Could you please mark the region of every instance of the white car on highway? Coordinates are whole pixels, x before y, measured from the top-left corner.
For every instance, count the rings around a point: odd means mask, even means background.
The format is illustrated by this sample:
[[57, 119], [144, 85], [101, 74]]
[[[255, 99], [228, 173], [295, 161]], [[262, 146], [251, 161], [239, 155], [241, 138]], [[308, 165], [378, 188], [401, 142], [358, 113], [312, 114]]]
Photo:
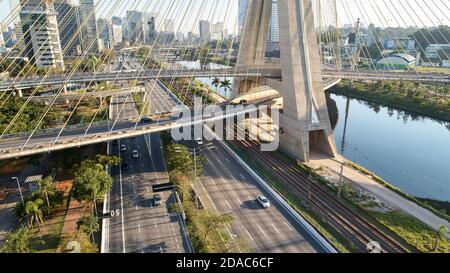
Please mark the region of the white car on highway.
[[271, 207], [271, 205], [268, 199], [264, 196], [258, 196], [258, 201], [262, 207], [266, 209]]
[[197, 138], [196, 141], [198, 145], [203, 145], [203, 140], [201, 138]]
[[120, 148], [121, 153], [122, 152], [126, 152], [127, 150], [127, 148], [125, 144], [122, 144]]

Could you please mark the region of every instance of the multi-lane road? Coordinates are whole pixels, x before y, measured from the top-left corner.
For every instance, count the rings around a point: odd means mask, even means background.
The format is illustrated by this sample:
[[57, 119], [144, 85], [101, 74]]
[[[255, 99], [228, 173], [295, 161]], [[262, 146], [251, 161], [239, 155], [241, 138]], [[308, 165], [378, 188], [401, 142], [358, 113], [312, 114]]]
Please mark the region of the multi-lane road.
[[[230, 237], [237, 242], [241, 242], [240, 251], [244, 251], [268, 253], [312, 253], [325, 251], [316, 243], [314, 238], [310, 237], [303, 227], [299, 225], [279, 203], [278, 200], [274, 199], [261, 187], [253, 176], [217, 141], [203, 143], [214, 148], [205, 150], [202, 155], [206, 157], [207, 161], [201, 181], [197, 186], [206, 192], [206, 196], [203, 196], [204, 202], [212, 205], [211, 209], [217, 213], [232, 215], [234, 220], [232, 226], [228, 230]], [[257, 200], [258, 196], [265, 196], [270, 200], [272, 207], [264, 210]], [[182, 143], [191, 148], [200, 148], [195, 140]]]
[[[128, 163], [129, 169], [124, 171], [120, 166], [110, 170], [115, 182], [108, 199], [107, 211], [111, 213], [111, 218], [105, 220], [104, 245], [104, 252], [134, 252], [138, 253], [159, 252], [178, 253], [192, 251], [182, 221], [179, 215], [169, 213], [167, 208], [176, 201], [174, 193], [170, 191], [160, 193], [164, 203], [156, 208], [153, 202], [153, 185], [170, 182], [163, 159], [163, 148], [159, 133], [110, 143], [110, 153], [121, 157], [124, 163]], [[232, 225], [226, 228], [232, 243], [231, 250], [239, 252], [260, 252], [311, 253], [324, 251], [296, 219], [261, 187], [253, 176], [217, 141], [207, 143], [215, 148], [202, 152], [208, 162], [197, 186], [200, 196], [212, 213], [231, 214], [234, 220]], [[133, 102], [124, 97], [115, 98], [113, 118], [126, 119], [138, 113]], [[151, 97], [153, 105], [162, 106], [157, 111], [165, 111], [177, 103], [162, 89]], [[264, 210], [257, 201], [259, 195], [267, 195], [273, 207]], [[187, 141], [183, 143], [192, 148], [199, 148], [197, 141]], [[139, 159], [132, 159], [132, 150], [139, 150]], [[128, 150], [120, 152], [120, 145], [124, 145]], [[118, 110], [123, 104], [125, 109], [120, 115]]]
[[[177, 201], [173, 191], [159, 192], [163, 203], [159, 206], [155, 206], [153, 187], [160, 184], [168, 183], [169, 179], [163, 159], [162, 143], [159, 134], [152, 134], [110, 143], [110, 154], [121, 157], [122, 161], [120, 166], [110, 169], [114, 180], [113, 188], [107, 199], [107, 212], [111, 218], [105, 219], [104, 236], [104, 252], [115, 253], [179, 253], [192, 252], [191, 247], [187, 238], [182, 220], [178, 214], [171, 214], [168, 210], [169, 206]], [[138, 115], [135, 104], [129, 96], [121, 96], [113, 98], [112, 111], [112, 118], [126, 119]], [[134, 149], [139, 152], [139, 158], [133, 158], [132, 153]], [[122, 144], [126, 147], [126, 151], [121, 151]], [[171, 106], [174, 102], [168, 102], [167, 107]], [[122, 168], [126, 163], [129, 168]], [[123, 111], [118, 110], [123, 107]]]

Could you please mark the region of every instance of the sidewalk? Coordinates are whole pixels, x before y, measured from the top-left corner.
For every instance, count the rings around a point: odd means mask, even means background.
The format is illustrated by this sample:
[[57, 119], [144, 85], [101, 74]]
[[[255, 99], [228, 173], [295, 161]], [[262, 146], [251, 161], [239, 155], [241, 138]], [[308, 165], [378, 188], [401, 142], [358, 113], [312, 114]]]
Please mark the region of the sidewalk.
[[[428, 210], [405, 198], [381, 185], [367, 176], [351, 168], [345, 166], [343, 174], [345, 178], [354, 183], [358, 186], [369, 192], [382, 202], [392, 207], [400, 210], [418, 219], [432, 228], [438, 230], [440, 226], [445, 226], [450, 229], [450, 225], [449, 222], [437, 216]], [[324, 159], [319, 156], [312, 155], [311, 160], [307, 165], [315, 169], [322, 167], [328, 168], [339, 175], [341, 167], [340, 159]]]

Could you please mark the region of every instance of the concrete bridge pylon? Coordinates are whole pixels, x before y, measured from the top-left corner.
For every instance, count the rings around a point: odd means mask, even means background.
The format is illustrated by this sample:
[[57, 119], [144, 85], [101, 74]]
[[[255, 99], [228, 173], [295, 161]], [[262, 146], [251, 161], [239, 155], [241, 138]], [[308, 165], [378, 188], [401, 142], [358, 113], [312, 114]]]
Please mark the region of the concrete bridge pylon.
[[[337, 157], [337, 151], [332, 132], [323, 85], [320, 57], [315, 30], [313, 9], [311, 0], [278, 0], [278, 5], [280, 33], [280, 45], [282, 78], [281, 83], [271, 87], [282, 89], [278, 91], [282, 94], [284, 107], [280, 117], [280, 150], [301, 161], [306, 162], [310, 160], [310, 153], [313, 148], [332, 157]], [[253, 66], [264, 67], [264, 62], [269, 24], [272, 10], [272, 0], [249, 0], [244, 27], [242, 33], [237, 63], [237, 67], [246, 67]], [[234, 87], [235, 97], [248, 92], [251, 88], [263, 85], [271, 85], [271, 80], [259, 77], [235, 78]]]

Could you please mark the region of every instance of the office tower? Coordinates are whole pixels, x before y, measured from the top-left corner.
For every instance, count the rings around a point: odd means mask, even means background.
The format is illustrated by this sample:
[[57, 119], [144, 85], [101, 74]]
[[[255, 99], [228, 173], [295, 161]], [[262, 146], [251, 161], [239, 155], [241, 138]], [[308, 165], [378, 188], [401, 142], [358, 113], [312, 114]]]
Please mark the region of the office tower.
[[114, 46], [122, 43], [123, 41], [123, 29], [121, 25], [112, 24], [112, 46]]
[[199, 26], [200, 40], [202, 43], [209, 42], [210, 42], [211, 38], [210, 26], [210, 22], [206, 20], [202, 20], [199, 22]]
[[97, 26], [96, 21], [95, 13], [94, 0], [80, 0], [80, 13], [81, 35], [81, 47], [83, 52], [92, 54], [99, 52], [99, 39]]
[[20, 17], [23, 34], [23, 39], [25, 46], [25, 51], [24, 53], [29, 60], [39, 68], [55, 68], [64, 69], [64, 64], [57, 21], [57, 16], [52, 1], [30, 0], [25, 1], [21, 2]]
[[109, 49], [113, 48], [114, 44], [113, 39], [112, 41], [113, 36], [112, 31], [112, 25], [110, 21], [106, 19], [101, 18], [97, 20], [97, 24], [99, 35], [99, 39], [103, 40], [103, 45], [105, 49]]
[[145, 42], [145, 37], [146, 33], [145, 31], [146, 27], [144, 23], [144, 16], [142, 12], [134, 10], [130, 10], [132, 11], [127, 11], [127, 28], [126, 26], [127, 32], [127, 38], [131, 45], [140, 44], [144, 44]]
[[157, 35], [156, 28], [156, 20], [154, 16], [151, 16], [148, 21], [147, 24], [147, 37], [146, 41], [148, 44], [152, 44], [155, 40]]
[[111, 19], [111, 23], [114, 25], [118, 26], [122, 26], [123, 23], [123, 19], [122, 18], [117, 16], [113, 16]]
[[219, 22], [215, 24], [212, 24], [211, 27], [211, 36], [212, 40], [220, 41], [224, 39], [225, 38], [224, 33], [224, 24], [223, 22]]
[[185, 39], [185, 36], [183, 32], [178, 32], [175, 34], [175, 38], [177, 42], [181, 44], [184, 43]]
[[59, 30], [61, 45], [63, 52], [64, 56], [73, 56], [81, 54], [81, 41], [79, 32], [80, 22], [79, 11], [79, 7], [76, 0], [54, 0], [54, 7], [57, 14], [57, 18]]

